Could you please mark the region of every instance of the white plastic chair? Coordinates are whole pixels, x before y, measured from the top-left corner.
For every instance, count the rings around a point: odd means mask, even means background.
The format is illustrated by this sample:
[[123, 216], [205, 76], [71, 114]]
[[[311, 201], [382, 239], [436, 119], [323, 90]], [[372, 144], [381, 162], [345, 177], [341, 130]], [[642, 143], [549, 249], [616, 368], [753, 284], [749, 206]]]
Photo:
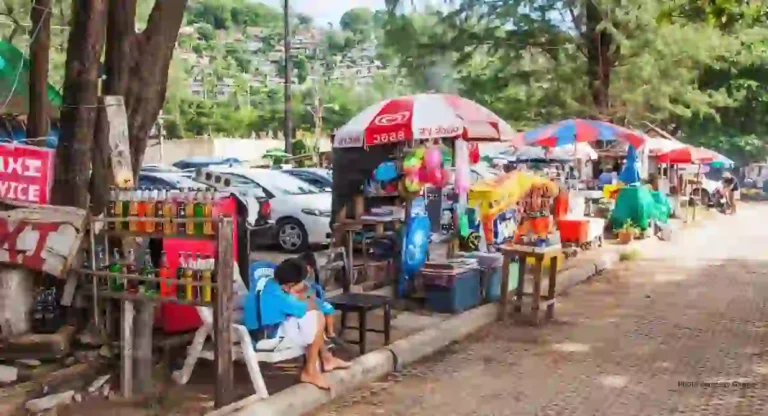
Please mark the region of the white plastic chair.
[[[304, 348], [293, 345], [283, 337], [261, 340], [255, 346], [247, 328], [239, 323], [233, 323], [232, 327], [233, 333], [233, 359], [244, 361], [247, 367], [256, 395], [260, 398], [267, 398], [269, 394], [260, 369], [259, 362], [275, 363], [299, 357], [305, 354]], [[210, 307], [196, 307], [203, 324], [196, 332], [192, 343], [188, 348], [183, 368], [173, 373], [173, 379], [180, 384], [187, 384], [199, 358], [214, 361], [214, 351], [205, 345], [209, 337], [213, 342], [213, 313]], [[235, 296], [244, 296], [247, 291], [235, 266], [234, 287]], [[267, 279], [261, 279], [255, 290], [262, 291]]]

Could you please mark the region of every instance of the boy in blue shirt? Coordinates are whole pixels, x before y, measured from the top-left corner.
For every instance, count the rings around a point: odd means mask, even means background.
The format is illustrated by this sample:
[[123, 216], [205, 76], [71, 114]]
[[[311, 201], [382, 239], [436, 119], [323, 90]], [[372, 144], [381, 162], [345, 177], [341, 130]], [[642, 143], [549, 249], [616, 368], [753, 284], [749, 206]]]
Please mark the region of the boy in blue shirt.
[[274, 278], [266, 281], [261, 297], [262, 301], [261, 308], [263, 325], [278, 325], [277, 336], [306, 349], [306, 363], [300, 375], [300, 380], [314, 385], [323, 390], [329, 390], [330, 386], [320, 371], [320, 363], [325, 372], [350, 367], [351, 363], [335, 358], [325, 346], [325, 328], [327, 324], [325, 317], [319, 310], [317, 299], [313, 294], [305, 289], [306, 266], [296, 259], [289, 259], [282, 262], [275, 270]]

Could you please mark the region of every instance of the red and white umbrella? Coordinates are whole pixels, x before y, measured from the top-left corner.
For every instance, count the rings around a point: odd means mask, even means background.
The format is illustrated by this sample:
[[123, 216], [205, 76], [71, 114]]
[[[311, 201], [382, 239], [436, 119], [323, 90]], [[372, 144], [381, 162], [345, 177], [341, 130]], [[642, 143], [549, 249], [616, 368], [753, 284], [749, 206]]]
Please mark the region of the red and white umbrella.
[[371, 146], [394, 143], [415, 139], [426, 139], [454, 137], [482, 141], [511, 141], [517, 138], [515, 131], [505, 122], [491, 111], [472, 101], [455, 95], [439, 94], [421, 94], [386, 100], [368, 107], [336, 132], [334, 140], [334, 147], [339, 148]]

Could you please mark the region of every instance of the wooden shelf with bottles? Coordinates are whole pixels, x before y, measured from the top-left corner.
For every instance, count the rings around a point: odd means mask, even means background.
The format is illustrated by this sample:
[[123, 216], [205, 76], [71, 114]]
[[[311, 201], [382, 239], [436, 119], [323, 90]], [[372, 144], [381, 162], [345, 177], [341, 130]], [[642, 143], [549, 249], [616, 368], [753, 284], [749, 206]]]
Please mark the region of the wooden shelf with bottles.
[[[232, 402], [233, 382], [232, 355], [233, 271], [234, 266], [233, 239], [234, 220], [229, 216], [211, 216], [191, 218], [145, 217], [139, 216], [117, 217], [89, 217], [90, 254], [86, 256], [89, 266], [76, 270], [79, 276], [86, 284], [81, 286], [81, 293], [91, 300], [96, 327], [102, 329], [101, 319], [102, 308], [105, 315], [104, 326], [109, 329], [112, 303], [103, 300], [118, 300], [120, 304], [121, 383], [132, 387], [134, 335], [133, 321], [136, 303], [173, 303], [213, 309], [213, 323], [212, 327], [216, 370], [216, 402], [219, 407]], [[207, 240], [215, 243], [213, 252], [203, 256], [187, 257], [181, 274], [178, 268], [172, 269], [166, 257], [157, 268], [145, 261], [141, 271], [131, 252], [128, 262], [110, 261], [109, 236]], [[161, 228], [156, 224], [194, 226], [196, 233], [178, 232], [178, 228]], [[99, 262], [96, 258], [97, 247], [103, 248]], [[97, 246], [97, 238], [101, 244]]]

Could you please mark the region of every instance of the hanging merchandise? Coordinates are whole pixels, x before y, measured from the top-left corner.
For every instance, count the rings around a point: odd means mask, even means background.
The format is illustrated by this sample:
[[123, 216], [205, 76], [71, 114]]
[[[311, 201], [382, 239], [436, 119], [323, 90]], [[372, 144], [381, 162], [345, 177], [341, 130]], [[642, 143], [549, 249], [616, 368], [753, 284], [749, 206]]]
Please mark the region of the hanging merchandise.
[[460, 195], [466, 195], [470, 188], [470, 180], [469, 151], [467, 142], [461, 139], [455, 141], [456, 157], [456, 161], [455, 188]]
[[469, 160], [471, 164], [475, 164], [479, 163], [480, 159], [481, 159], [479, 146], [478, 143], [473, 142], [468, 144], [469, 152]]
[[399, 175], [396, 163], [392, 161], [388, 161], [380, 164], [376, 169], [374, 173], [374, 179], [379, 182], [390, 182], [396, 179]]
[[404, 297], [406, 289], [406, 282], [418, 272], [423, 266], [426, 261], [428, 254], [429, 242], [431, 231], [431, 224], [426, 212], [426, 205], [423, 198], [416, 198], [412, 203], [411, 218], [407, 219], [407, 223], [402, 238], [401, 260], [402, 264], [400, 278], [398, 284], [398, 294]]
[[441, 168], [443, 160], [442, 153], [441, 149], [439, 145], [431, 145], [425, 152], [424, 165], [428, 171], [436, 170]]

